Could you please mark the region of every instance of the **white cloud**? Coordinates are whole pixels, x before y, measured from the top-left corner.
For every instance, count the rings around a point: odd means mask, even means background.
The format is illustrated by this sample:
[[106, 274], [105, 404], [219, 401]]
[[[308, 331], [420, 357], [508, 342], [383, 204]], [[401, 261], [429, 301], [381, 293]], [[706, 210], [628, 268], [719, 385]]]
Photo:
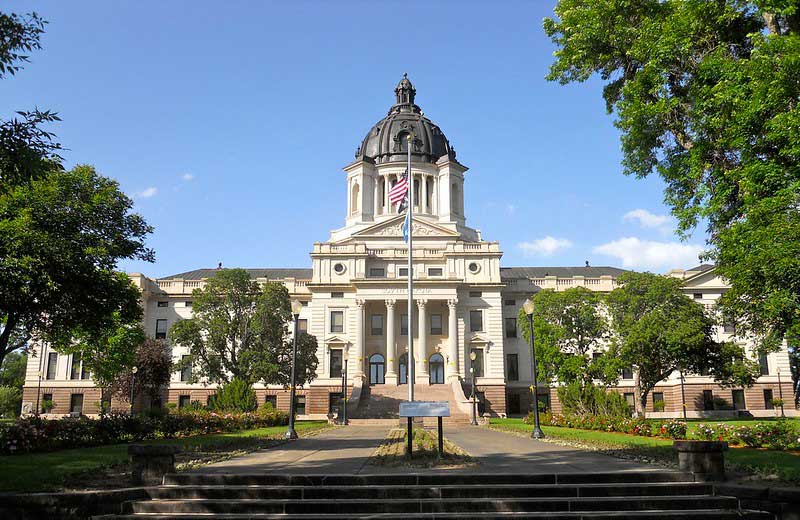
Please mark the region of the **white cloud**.
[[546, 237], [529, 242], [524, 242], [517, 244], [525, 256], [550, 256], [559, 250], [568, 248], [573, 245], [570, 240], [561, 238], [555, 238], [551, 236], [546, 236]]
[[194, 175], [190, 173], [185, 173], [181, 176], [182, 180], [183, 180], [187, 182], [191, 181], [194, 179]]
[[628, 222], [632, 221], [637, 222], [642, 228], [666, 228], [668, 231], [671, 226], [672, 218], [668, 215], [658, 215], [650, 212], [644, 209], [636, 209], [626, 213], [623, 217], [623, 221]]
[[663, 271], [674, 268], [686, 268], [697, 263], [699, 254], [703, 251], [703, 247], [699, 245], [676, 242], [663, 242], [644, 240], [634, 237], [625, 237], [595, 247], [592, 252], [616, 258], [622, 262], [622, 267], [627, 268], [659, 270]]
[[149, 187], [138, 193], [135, 195], [140, 198], [150, 198], [154, 196], [158, 193], [158, 189], [155, 187]]

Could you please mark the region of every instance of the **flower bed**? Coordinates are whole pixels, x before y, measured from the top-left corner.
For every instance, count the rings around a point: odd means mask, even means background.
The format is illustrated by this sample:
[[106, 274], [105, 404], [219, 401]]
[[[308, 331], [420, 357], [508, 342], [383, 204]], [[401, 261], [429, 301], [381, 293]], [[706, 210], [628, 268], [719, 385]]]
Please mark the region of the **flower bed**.
[[767, 422], [757, 422], [751, 425], [701, 424], [697, 426], [695, 436], [699, 439], [725, 441], [732, 445], [742, 445], [753, 448], [767, 448], [777, 450], [800, 449], [800, 430], [796, 423], [786, 420], [776, 420]]
[[288, 423], [288, 416], [283, 412], [268, 410], [260, 410], [252, 413], [219, 413], [207, 411], [180, 411], [157, 415], [132, 416], [115, 412], [103, 415], [98, 419], [90, 419], [86, 417], [49, 420], [34, 417], [21, 419], [11, 425], [0, 425], [0, 454], [13, 454], [51, 451], [63, 449], [121, 443], [151, 439], [180, 437], [202, 434], [230, 432], [247, 429], [284, 425]]
[[[622, 418], [587, 416], [566, 416], [558, 414], [545, 413], [540, 415], [541, 424], [553, 426], [610, 432], [615, 432], [650, 437], [659, 437], [675, 439], [686, 439], [687, 433], [687, 426], [685, 422], [672, 419], [660, 423], [656, 423], [640, 418]], [[524, 420], [530, 425], [533, 421], [531, 413]]]

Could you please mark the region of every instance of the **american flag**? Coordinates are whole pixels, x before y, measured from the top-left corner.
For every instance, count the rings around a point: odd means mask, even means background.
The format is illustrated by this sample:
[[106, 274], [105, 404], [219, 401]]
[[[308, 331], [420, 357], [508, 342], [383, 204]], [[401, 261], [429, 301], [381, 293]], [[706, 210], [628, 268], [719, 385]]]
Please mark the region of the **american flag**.
[[390, 190], [388, 195], [389, 197], [389, 202], [392, 204], [397, 204], [402, 202], [405, 200], [408, 190], [407, 170], [400, 179]]

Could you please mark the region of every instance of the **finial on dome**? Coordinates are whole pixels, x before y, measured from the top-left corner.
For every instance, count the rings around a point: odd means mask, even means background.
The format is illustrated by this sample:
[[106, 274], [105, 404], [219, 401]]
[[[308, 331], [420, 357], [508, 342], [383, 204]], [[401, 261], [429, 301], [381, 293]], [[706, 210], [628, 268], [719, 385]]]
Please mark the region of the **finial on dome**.
[[396, 99], [396, 105], [413, 105], [416, 93], [415, 89], [410, 81], [407, 77], [407, 73], [404, 72], [403, 77], [395, 89]]

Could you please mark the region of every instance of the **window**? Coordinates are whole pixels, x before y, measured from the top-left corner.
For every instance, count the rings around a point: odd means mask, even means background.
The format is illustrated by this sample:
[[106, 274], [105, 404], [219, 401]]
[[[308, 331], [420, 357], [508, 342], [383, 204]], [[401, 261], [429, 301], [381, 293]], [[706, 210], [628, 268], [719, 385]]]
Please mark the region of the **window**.
[[298, 325], [297, 323], [298, 331], [301, 333], [307, 333], [308, 331], [308, 320], [306, 319], [298, 319]]
[[517, 415], [521, 414], [521, 401], [519, 393], [509, 393], [507, 396], [507, 405], [508, 409], [507, 413], [510, 415]]
[[593, 352], [592, 357], [593, 360], [597, 360], [601, 358], [603, 354], [602, 352]]
[[83, 394], [71, 394], [70, 401], [70, 414], [76, 414], [80, 415], [83, 411], [83, 398], [84, 398]]
[[622, 379], [630, 380], [633, 379], [633, 369], [632, 367], [622, 368]]
[[734, 410], [746, 410], [745, 396], [744, 391], [745, 390], [740, 389], [736, 390], [732, 390], [732, 399]]
[[713, 390], [703, 390], [703, 409], [706, 411], [710, 411], [714, 410], [714, 405]]
[[507, 354], [507, 360], [506, 364], [507, 374], [507, 381], [519, 381], [519, 373], [518, 354]]
[[371, 317], [371, 336], [383, 336], [383, 314], [372, 314]]
[[471, 262], [468, 266], [469, 271], [474, 274], [478, 273], [480, 270], [480, 265], [475, 262]]
[[45, 403], [48, 403], [48, 406], [52, 404], [53, 397], [53, 393], [44, 393], [42, 396], [41, 405], [40, 403], [41, 408], [40, 413], [48, 413], [50, 409], [45, 409]]
[[156, 322], [155, 339], [165, 339], [167, 335], [167, 319], [157, 319]]
[[181, 358], [182, 365], [180, 373], [180, 381], [187, 382], [191, 380], [192, 374], [192, 367], [190, 362], [191, 356], [189, 355], [182, 355]]
[[430, 335], [442, 335], [443, 331], [442, 330], [442, 314], [431, 314], [430, 319]]
[[517, 319], [513, 317], [505, 318], [505, 338], [517, 338]]
[[157, 303], [157, 307], [164, 308], [168, 307], [168, 301], [158, 301]]
[[631, 409], [635, 411], [636, 407], [635, 406], [635, 397], [634, 393], [624, 393], [623, 396], [626, 402]]
[[46, 379], [51, 380], [56, 378], [57, 366], [58, 354], [54, 352], [48, 353], [48, 362], [46, 372]]
[[344, 293], [342, 292], [331, 292], [331, 298], [342, 298], [344, 297]]
[[398, 276], [403, 277], [407, 277], [408, 275], [408, 268], [406, 267], [402, 267], [398, 269]]
[[334, 266], [334, 270], [336, 274], [343, 274], [345, 271], [345, 265], [341, 263], [336, 263]]
[[723, 324], [723, 332], [727, 334], [734, 334], [736, 330], [735, 323], [731, 321], [729, 320], [731, 319], [726, 319]]
[[297, 395], [295, 398], [295, 413], [298, 415], [306, 415], [306, 397], [303, 395]]
[[470, 310], [470, 331], [474, 332], [483, 331], [483, 325], [482, 318], [483, 314], [481, 310]]
[[266, 395], [265, 398], [265, 404], [267, 404], [271, 405], [273, 409], [277, 409], [277, 396], [275, 395]]
[[773, 410], [774, 408], [772, 403], [773, 399], [773, 389], [763, 389], [764, 406], [765, 410]]
[[653, 392], [653, 411], [664, 411], [665, 401], [663, 392]]
[[380, 278], [385, 276], [385, 272], [384, 268], [374, 268], [374, 267], [369, 269], [369, 277], [378, 278]]
[[190, 301], [185, 301], [184, 306], [187, 307], [191, 307], [193, 306], [193, 302], [189, 300]]
[[428, 276], [434, 277], [442, 276], [443, 274], [443, 269], [441, 268], [429, 268], [428, 271]]
[[335, 333], [339, 333], [343, 332], [344, 328], [344, 311], [331, 311], [330, 316], [330, 332]]
[[180, 408], [184, 408], [189, 406], [191, 402], [191, 396], [189, 395], [179, 395], [178, 406]]
[[70, 372], [70, 379], [80, 379], [81, 371], [81, 359], [80, 354], [72, 354], [72, 360]]
[[760, 375], [765, 376], [765, 375], [769, 375], [769, 368], [767, 355], [763, 354], [760, 354], [758, 359], [760, 367]]
[[470, 359], [471, 363], [471, 367], [475, 370], [473, 372], [475, 377], [484, 377], [483, 362], [483, 349], [471, 349], [471, 353], [475, 353], [476, 355], [474, 360]]
[[693, 296], [694, 299], [697, 300], [703, 299], [703, 294], [701, 293], [694, 293]]
[[480, 291], [470, 291], [469, 293], [469, 297], [475, 298], [479, 298], [482, 297], [482, 292]]
[[329, 395], [329, 400], [328, 413], [336, 415], [340, 414], [340, 410], [342, 409], [342, 405], [343, 401], [341, 392], [330, 392]]
[[504, 301], [504, 305], [507, 306], [516, 306], [516, 300], [512, 299], [508, 299]]
[[[158, 410], [162, 408], [162, 400], [158, 397], [154, 397], [151, 400], [150, 408], [153, 409]], [[106, 407], [105, 400], [103, 403], [104, 409], [108, 410], [110, 409], [111, 399], [109, 396], [108, 398]]]
[[400, 332], [401, 336], [407, 336], [408, 334], [408, 316], [407, 314], [403, 314], [401, 315], [400, 324]]
[[547, 412], [546, 411], [550, 410], [550, 393], [538, 393], [539, 410]]
[[343, 358], [343, 351], [340, 349], [331, 349], [330, 352], [329, 377], [334, 378], [342, 378]]

